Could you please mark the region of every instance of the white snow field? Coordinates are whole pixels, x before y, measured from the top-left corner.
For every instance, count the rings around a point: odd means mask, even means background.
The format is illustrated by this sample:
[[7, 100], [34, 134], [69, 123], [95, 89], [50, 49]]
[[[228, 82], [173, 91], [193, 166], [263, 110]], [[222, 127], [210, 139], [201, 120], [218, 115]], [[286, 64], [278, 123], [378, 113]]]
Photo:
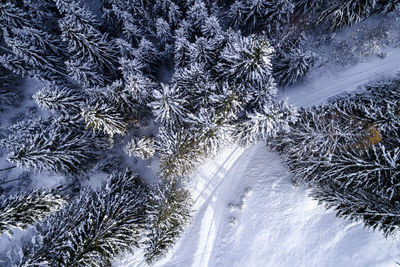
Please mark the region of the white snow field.
[[[315, 201], [308, 197], [306, 189], [294, 187], [290, 183], [286, 168], [275, 153], [270, 152], [264, 144], [260, 143], [248, 149], [232, 148], [202, 166], [193, 181], [191, 188], [195, 202], [195, 214], [192, 223], [178, 242], [165, 258], [156, 263], [155, 266], [176, 267], [255, 267], [330, 266], [335, 267], [354, 266], [397, 266], [400, 261], [399, 239], [391, 238], [385, 239], [381, 233], [363, 228], [362, 223], [351, 223], [346, 220], [336, 219], [333, 211], [327, 211]], [[287, 97], [291, 103], [297, 106], [304, 106], [320, 104], [330, 97], [346, 91], [356, 90], [358, 86], [380, 77], [393, 74], [400, 69], [400, 49], [394, 49], [383, 59], [377, 58], [334, 74], [324, 74], [320, 76], [317, 72], [311, 74], [311, 79], [305, 83], [286, 91], [281, 97]], [[123, 257], [114, 264], [118, 266], [147, 266], [138, 254]]]

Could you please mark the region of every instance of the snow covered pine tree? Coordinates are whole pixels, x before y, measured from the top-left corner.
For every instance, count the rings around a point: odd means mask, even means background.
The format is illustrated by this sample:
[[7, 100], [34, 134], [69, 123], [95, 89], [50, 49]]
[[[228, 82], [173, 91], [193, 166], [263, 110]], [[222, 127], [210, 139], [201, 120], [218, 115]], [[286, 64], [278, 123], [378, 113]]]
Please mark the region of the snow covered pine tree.
[[17, 264], [21, 266], [38, 266], [42, 265], [57, 266], [111, 266], [112, 259], [117, 255], [139, 245], [140, 235], [145, 223], [144, 203], [146, 199], [144, 188], [140, 183], [138, 175], [129, 170], [112, 174], [106, 184], [98, 191], [83, 190], [75, 200], [64, 208], [50, 216], [41, 224], [36, 226], [36, 233], [31, 243], [27, 243], [23, 248], [23, 256]]
[[0, 234], [5, 233], [11, 234], [14, 229], [23, 229], [46, 218], [50, 214], [61, 208], [65, 205], [66, 201], [65, 197], [52, 190], [37, 190], [27, 193], [21, 193], [11, 196], [0, 196]]

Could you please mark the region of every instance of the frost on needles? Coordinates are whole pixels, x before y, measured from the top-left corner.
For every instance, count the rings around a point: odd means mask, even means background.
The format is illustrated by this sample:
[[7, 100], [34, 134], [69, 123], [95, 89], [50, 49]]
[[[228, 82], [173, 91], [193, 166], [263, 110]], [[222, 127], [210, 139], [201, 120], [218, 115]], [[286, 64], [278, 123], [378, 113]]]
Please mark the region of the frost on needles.
[[[190, 221], [192, 203], [185, 182], [192, 179], [199, 165], [218, 154], [225, 147], [235, 145], [247, 147], [258, 141], [266, 141], [285, 157], [296, 184], [304, 183], [313, 188], [312, 196], [337, 209], [339, 216], [363, 220], [366, 225], [383, 230], [385, 234], [394, 233], [398, 226], [398, 119], [396, 82], [378, 85], [382, 90], [368, 89], [370, 98], [354, 96], [321, 107], [297, 110], [284, 100], [277, 100], [278, 90], [305, 80], [309, 71], [324, 64], [313, 41], [330, 42], [338, 29], [347, 27], [375, 14], [395, 14], [399, 1], [395, 0], [277, 0], [246, 0], [224, 1], [199, 0], [101, 1], [97, 10], [80, 0], [58, 0], [50, 1], [31, 0], [27, 1], [1, 1], [0, 6], [0, 147], [9, 162], [33, 176], [33, 172], [58, 177], [61, 185], [72, 179], [77, 189], [90, 178], [98, 181], [104, 172], [112, 175], [100, 189], [87, 188], [78, 193], [67, 189], [69, 203], [29, 186], [26, 194], [8, 186], [2, 205], [7, 211], [0, 218], [1, 231], [24, 228], [36, 222], [33, 242], [24, 242], [22, 258], [8, 261], [22, 265], [77, 266], [109, 266], [115, 256], [139, 246], [147, 262], [155, 262], [172, 246]], [[158, 184], [149, 185], [131, 170], [126, 170], [127, 165], [142, 171], [141, 166], [150, 166]], [[31, 81], [36, 80], [39, 90], [29, 93]], [[125, 160], [124, 152], [132, 158], [128, 165]], [[22, 84], [28, 84], [26, 92], [19, 90]], [[31, 106], [31, 94], [39, 109]], [[17, 210], [23, 221], [14, 220]], [[63, 202], [63, 208], [54, 212]], [[25, 208], [31, 202], [32, 210]], [[11, 170], [6, 175], [15, 175]]]

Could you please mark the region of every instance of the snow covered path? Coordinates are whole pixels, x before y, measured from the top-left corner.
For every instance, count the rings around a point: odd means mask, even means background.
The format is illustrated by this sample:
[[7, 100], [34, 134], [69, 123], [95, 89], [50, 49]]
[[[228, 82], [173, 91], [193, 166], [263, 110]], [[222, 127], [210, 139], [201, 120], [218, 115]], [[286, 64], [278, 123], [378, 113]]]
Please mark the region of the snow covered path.
[[318, 104], [333, 96], [337, 95], [345, 91], [349, 91], [357, 89], [357, 87], [370, 81], [394, 74], [400, 70], [400, 48], [395, 48], [388, 52], [385, 58], [383, 59], [376, 57], [367, 62], [360, 63], [357, 65], [337, 73], [325, 73], [321, 75], [318, 70], [310, 73], [309, 78], [305, 83], [288, 89], [279, 96], [283, 98], [287, 97], [290, 103], [296, 106], [306, 106]]
[[[398, 248], [394, 240], [385, 240], [381, 234], [367, 231], [359, 224], [351, 224], [346, 221], [336, 219], [332, 212], [327, 212], [308, 197], [305, 190], [293, 187], [288, 181], [286, 169], [274, 153], [269, 152], [263, 144], [258, 144], [242, 153], [225, 177], [207, 198], [194, 219], [193, 225], [189, 228], [168, 259], [161, 262], [157, 266], [172, 266], [176, 267], [197, 266], [240, 267], [289, 266], [395, 266], [394, 258], [398, 258]], [[238, 210], [230, 211], [228, 203], [238, 203], [246, 188], [251, 188], [252, 192], [248, 195], [242, 211]], [[238, 222], [234, 225], [228, 223], [231, 216], [235, 217]], [[222, 179], [214, 176], [209, 182], [215, 183], [214, 179]]]
[[[193, 190], [196, 212], [191, 225], [171, 252], [155, 266], [170, 267], [207, 267], [227, 266], [231, 267], [300, 266], [352, 266], [398, 266], [395, 261], [400, 262], [400, 257], [398, 241], [391, 238], [386, 239], [379, 233], [364, 229], [362, 225], [336, 219], [334, 213], [326, 210], [308, 197], [305, 189], [293, 187], [290, 183], [286, 169], [277, 156], [260, 143], [249, 149], [231, 148], [201, 167], [198, 177], [193, 178]], [[281, 97], [288, 97], [289, 101], [296, 106], [304, 106], [319, 104], [327, 99], [344, 91], [354, 90], [359, 86], [379, 77], [395, 73], [400, 67], [400, 49], [394, 49], [383, 59], [378, 58], [333, 75], [319, 75], [315, 72], [307, 83], [287, 90]], [[122, 266], [147, 266], [137, 255], [122, 259], [117, 265]], [[245, 204], [242, 209], [231, 209], [229, 204], [238, 205], [242, 199]], [[235, 225], [229, 222], [231, 217], [236, 219]], [[251, 188], [251, 193], [246, 195], [245, 188]]]

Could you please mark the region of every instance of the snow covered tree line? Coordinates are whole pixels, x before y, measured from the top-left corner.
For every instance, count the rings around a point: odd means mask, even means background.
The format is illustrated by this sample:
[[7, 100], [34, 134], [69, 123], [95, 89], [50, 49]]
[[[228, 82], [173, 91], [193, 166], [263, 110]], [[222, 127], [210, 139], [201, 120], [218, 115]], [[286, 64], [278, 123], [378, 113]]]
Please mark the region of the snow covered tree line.
[[[19, 75], [28, 76], [47, 81], [49, 85], [34, 96], [40, 107], [68, 114], [80, 114], [88, 127], [105, 134], [112, 140], [115, 135], [124, 135], [131, 127], [137, 127], [141, 118], [149, 117], [153, 113], [155, 120], [170, 131], [185, 131], [181, 135], [191, 135], [200, 128], [206, 129], [198, 143], [205, 141], [213, 144], [224, 143], [219, 132], [232, 129], [233, 134], [222, 134], [242, 144], [248, 144], [257, 139], [257, 135], [273, 134], [274, 126], [294, 119], [285, 103], [273, 103], [276, 92], [273, 76], [280, 85], [290, 85], [301, 79], [314, 63], [315, 55], [303, 49], [300, 41], [292, 42], [293, 38], [299, 37], [296, 32], [287, 42], [280, 35], [286, 32], [285, 25], [290, 25], [295, 12], [304, 9], [323, 10], [322, 14], [352, 14], [350, 23], [378, 10], [393, 10], [397, 1], [344, 1], [338, 5], [327, 1], [236, 1], [227, 7], [229, 16], [224, 16], [222, 3], [210, 1], [151, 1], [147, 3], [134, 1], [103, 1], [102, 11], [105, 17], [101, 20], [79, 1], [58, 0], [39, 4], [35, 1], [2, 3], [1, 19], [2, 23], [3, 54], [0, 59], [6, 69]], [[158, 77], [168, 74], [161, 70], [160, 65], [175, 66], [175, 70], [169, 83], [160, 82]], [[154, 143], [167, 143], [160, 138], [167, 135], [158, 135]], [[224, 103], [229, 105], [230, 113], [222, 111]], [[341, 7], [351, 11], [330, 11]], [[38, 164], [18, 163], [22, 166], [32, 166]], [[157, 145], [153, 148], [144, 147], [143, 149], [157, 150]], [[231, 116], [226, 118], [217, 118], [224, 114]], [[53, 23], [51, 27], [46, 27], [49, 20]], [[163, 144], [159, 149], [162, 158]], [[283, 107], [282, 113], [274, 111]], [[234, 107], [230, 102], [236, 98]], [[226, 31], [226, 26], [234, 29]], [[262, 33], [259, 29], [268, 29]]]
[[32, 239], [24, 240], [21, 247], [14, 247], [8, 258], [1, 259], [13, 266], [110, 266], [115, 257], [138, 248], [143, 249], [147, 262], [151, 263], [166, 253], [180, 235], [191, 218], [191, 201], [187, 191], [170, 184], [160, 184], [152, 188], [145, 185], [137, 174], [127, 169], [123, 171], [112, 173], [107, 181], [97, 192], [86, 188], [75, 198], [66, 204], [64, 199], [57, 194], [44, 191], [37, 191], [24, 195], [20, 195], [7, 199], [1, 204], [0, 209], [5, 212], [1, 216], [1, 231], [9, 231], [16, 228], [23, 228], [39, 219], [45, 221], [34, 224]]
[[[52, 123], [36, 131], [29, 131], [29, 143], [3, 140], [2, 144], [10, 149], [9, 159], [18, 166], [67, 174], [73, 174], [84, 165], [88, 170], [96, 160], [96, 155], [108, 147], [103, 140], [106, 134], [111, 147], [115, 136], [124, 136], [131, 128], [140, 128], [143, 120], [154, 119], [161, 127], [153, 142], [151, 136], [135, 137], [125, 148], [128, 153], [145, 159], [157, 154], [161, 159], [161, 175], [167, 178], [183, 177], [193, 172], [198, 162], [217, 153], [226, 144], [236, 142], [247, 145], [287, 128], [287, 123], [294, 120], [296, 112], [283, 102], [275, 102], [277, 89], [272, 74], [273, 70], [272, 61], [274, 51], [268, 38], [272, 35], [266, 33], [243, 36], [239, 30], [226, 30], [221, 3], [204, 1], [171, 2], [104, 1], [102, 8], [104, 19], [97, 18], [81, 1], [46, 1], [39, 19], [28, 15], [36, 2], [8, 2], [2, 6], [4, 53], [2, 57], [5, 68], [23, 76], [28, 76], [45, 81], [46, 86], [34, 95], [34, 99], [41, 108], [51, 111], [54, 115], [49, 120], [68, 121], [80, 127], [59, 127]], [[163, 71], [160, 67], [174, 68], [170, 82], [161, 81], [160, 76], [170, 75], [171, 71]], [[273, 22], [258, 22], [253, 18], [251, 28], [260, 28]], [[63, 155], [57, 151], [63, 144], [71, 152]], [[99, 138], [101, 144], [83, 144], [88, 140]], [[192, 166], [182, 166], [189, 162], [181, 157], [191, 156]], [[55, 141], [49, 141], [53, 136], [61, 134], [65, 137]], [[278, 9], [270, 2], [271, 14]], [[75, 139], [80, 139], [80, 146], [74, 146]], [[46, 27], [49, 19], [53, 22], [52, 27]], [[77, 166], [75, 170], [62, 164]], [[286, 17], [278, 15], [276, 21]], [[245, 20], [236, 25], [249, 23]], [[96, 132], [91, 134], [85, 127]]]
[[[277, 86], [288, 86], [300, 81], [315, 64], [318, 56], [306, 48], [307, 28], [298, 26], [303, 21], [315, 21], [330, 31], [357, 22], [375, 13], [395, 11], [399, 1], [377, 0], [366, 1], [352, 0], [331, 1], [321, 0], [247, 0], [225, 1], [197, 0], [167, 0], [135, 1], [103, 0], [100, 11], [94, 13], [80, 0], [12, 0], [0, 2], [0, 104], [6, 106], [19, 105], [24, 97], [15, 89], [23, 78], [29, 77], [43, 82], [43, 87], [33, 97], [38, 106], [48, 112], [48, 116], [17, 123], [7, 130], [8, 136], [0, 140], [0, 147], [8, 150], [8, 160], [17, 166], [37, 171], [48, 171], [66, 176], [79, 176], [93, 169], [115, 143], [123, 143], [126, 154], [146, 160], [156, 157], [160, 159], [159, 173], [165, 182], [151, 189], [140, 182], [140, 178], [131, 171], [112, 174], [107, 184], [98, 191], [85, 190], [67, 203], [56, 195], [34, 192], [4, 200], [9, 215], [0, 218], [3, 231], [26, 227], [37, 221], [44, 221], [35, 225], [35, 237], [22, 248], [23, 256], [15, 261], [22, 266], [43, 264], [53, 266], [109, 265], [113, 257], [135, 246], [144, 248], [146, 260], [150, 263], [159, 258], [174, 242], [190, 217], [190, 197], [184, 189], [178, 187], [176, 181], [193, 174], [199, 164], [218, 153], [225, 145], [236, 144], [247, 146], [259, 140], [274, 138], [274, 146], [285, 154], [297, 181], [320, 185], [322, 169], [330, 177], [337, 177], [335, 183], [316, 187], [314, 195], [325, 202], [348, 209], [340, 215], [355, 218], [363, 217], [364, 221], [373, 226], [377, 218], [360, 215], [360, 207], [353, 204], [355, 198], [365, 203], [377, 194], [390, 195], [391, 207], [396, 207], [396, 192], [391, 186], [396, 182], [385, 179], [397, 159], [397, 149], [380, 140], [384, 129], [392, 129], [384, 123], [385, 109], [378, 117], [364, 118], [369, 111], [354, 108], [351, 101], [337, 103], [333, 112], [331, 107], [323, 107], [314, 111], [297, 111], [283, 100], [277, 101]], [[385, 196], [378, 204], [367, 206], [382, 220], [389, 220], [381, 214], [395, 214], [394, 208], [386, 213], [382, 211], [386, 202]], [[352, 173], [355, 167], [347, 165], [354, 160], [361, 164], [372, 161], [367, 171], [360, 169], [349, 180], [340, 172]], [[128, 141], [126, 135], [148, 126], [149, 122], [156, 124], [153, 135], [138, 134]], [[372, 181], [351, 198], [346, 192], [360, 183], [356, 175]], [[22, 202], [31, 202], [34, 208], [27, 213]], [[24, 216], [19, 222], [15, 217], [16, 210]], [[327, 168], [333, 161], [338, 169]], [[371, 190], [376, 183], [380, 185], [379, 189]], [[392, 231], [384, 225], [384, 232]], [[392, 215], [392, 226], [397, 223]], [[377, 108], [384, 104], [374, 102]], [[345, 132], [337, 132], [338, 127]], [[355, 114], [363, 119], [357, 120]]]
[[364, 92], [358, 94], [346, 96], [326, 105], [314, 108], [300, 110], [300, 120], [291, 126], [292, 130], [286, 135], [281, 135], [274, 139], [269, 141], [269, 145], [281, 154], [287, 163], [294, 183], [307, 185], [312, 188], [311, 196], [327, 206], [335, 209], [339, 217], [344, 217], [356, 221], [362, 220], [367, 227], [380, 230], [386, 235], [398, 233], [400, 226], [400, 215], [399, 210], [400, 202], [399, 187], [400, 169], [399, 114], [400, 110], [399, 101], [399, 81], [398, 77], [392, 80], [379, 82], [366, 87]]

